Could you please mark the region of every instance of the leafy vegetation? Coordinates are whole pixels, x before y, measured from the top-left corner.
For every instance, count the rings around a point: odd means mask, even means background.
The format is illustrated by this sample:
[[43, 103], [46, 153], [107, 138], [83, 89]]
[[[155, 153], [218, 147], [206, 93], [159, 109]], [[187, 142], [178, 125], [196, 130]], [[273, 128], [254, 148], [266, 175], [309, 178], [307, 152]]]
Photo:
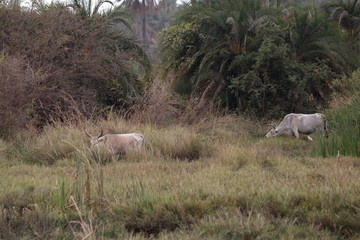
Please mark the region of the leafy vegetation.
[[342, 95], [333, 97], [338, 100], [338, 105], [328, 112], [327, 117], [330, 128], [330, 135], [328, 139], [324, 139], [319, 142], [319, 147], [317, 148], [318, 154], [324, 157], [329, 156], [335, 156], [340, 157], [344, 155], [358, 157], [360, 156], [359, 148], [360, 144], [359, 114], [360, 100], [358, 92], [359, 90], [359, 84], [358, 79], [359, 75], [359, 71], [355, 71], [351, 77], [341, 81], [341, 85], [347, 88]]
[[360, 28], [359, 21], [360, 11], [359, 2], [355, 0], [349, 0], [345, 1], [341, 0], [339, 1], [329, 2], [325, 2], [322, 7], [329, 13], [329, 17], [334, 20], [338, 21], [339, 25], [347, 31], [349, 37], [359, 39], [359, 26]]
[[332, 127], [332, 133], [328, 139], [324, 139], [320, 144], [321, 155], [325, 157], [328, 155], [332, 156], [336, 156], [347, 155], [358, 157], [360, 156], [359, 149], [360, 138], [359, 137], [359, 120], [358, 116], [359, 99], [346, 106], [338, 109], [330, 115], [331, 118], [330, 123]]
[[339, 44], [348, 41], [341, 33], [339, 28], [331, 22], [319, 7], [298, 5], [292, 6], [282, 4], [275, 7], [264, 4], [260, 1], [200, 1], [182, 8], [178, 14], [178, 24], [162, 32], [165, 57], [165, 63], [169, 69], [173, 69], [177, 76], [174, 80], [174, 85], [178, 92], [201, 98], [207, 98], [231, 109], [237, 109], [241, 112], [248, 112], [260, 117], [282, 116], [289, 112], [310, 112], [326, 106], [329, 102], [332, 91], [332, 81], [341, 74], [345, 74], [352, 71], [356, 65], [356, 57], [351, 54], [350, 45]]

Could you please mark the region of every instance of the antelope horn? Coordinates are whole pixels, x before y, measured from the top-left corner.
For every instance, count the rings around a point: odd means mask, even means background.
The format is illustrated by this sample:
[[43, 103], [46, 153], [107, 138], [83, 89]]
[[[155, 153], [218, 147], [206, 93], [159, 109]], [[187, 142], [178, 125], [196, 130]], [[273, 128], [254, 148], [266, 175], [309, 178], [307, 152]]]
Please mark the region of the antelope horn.
[[272, 123], [268, 124], [268, 125], [273, 127], [274, 130], [276, 127], [276, 125]]
[[92, 138], [92, 137], [86, 130], [84, 126], [84, 131], [86, 135], [90, 138]]
[[99, 136], [98, 137], [99, 139], [102, 135], [103, 137], [103, 129], [101, 127], [101, 132]]

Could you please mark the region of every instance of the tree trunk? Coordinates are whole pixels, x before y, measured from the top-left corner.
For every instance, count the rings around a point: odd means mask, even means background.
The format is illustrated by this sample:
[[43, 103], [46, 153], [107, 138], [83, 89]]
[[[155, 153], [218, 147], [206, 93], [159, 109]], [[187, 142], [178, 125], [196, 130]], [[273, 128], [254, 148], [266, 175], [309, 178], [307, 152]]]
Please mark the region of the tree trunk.
[[146, 7], [145, 0], [142, 0], [142, 37], [144, 46], [147, 46], [148, 45], [146, 29]]

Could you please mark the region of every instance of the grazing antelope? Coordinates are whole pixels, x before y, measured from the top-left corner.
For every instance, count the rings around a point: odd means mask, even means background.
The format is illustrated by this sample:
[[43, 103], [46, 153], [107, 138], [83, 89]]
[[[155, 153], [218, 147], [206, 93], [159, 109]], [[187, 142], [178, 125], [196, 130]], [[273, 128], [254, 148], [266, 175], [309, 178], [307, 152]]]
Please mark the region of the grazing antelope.
[[141, 134], [136, 133], [122, 134], [109, 134], [103, 135], [103, 130], [101, 130], [101, 132], [99, 136], [91, 136], [84, 128], [84, 130], [86, 134], [90, 139], [91, 145], [95, 145], [99, 148], [103, 148], [104, 147], [114, 154], [125, 154], [128, 150], [132, 149], [133, 150], [139, 150], [143, 147], [145, 143], [144, 136]]
[[285, 134], [292, 135], [299, 139], [299, 133], [308, 135], [307, 137], [309, 141], [313, 141], [309, 134], [319, 131], [324, 130], [324, 136], [327, 137], [327, 123], [325, 119], [325, 115], [320, 113], [310, 114], [298, 114], [292, 113], [286, 115], [280, 124], [277, 126], [274, 124], [269, 124], [274, 127], [270, 132], [266, 134], [266, 137], [273, 137]]

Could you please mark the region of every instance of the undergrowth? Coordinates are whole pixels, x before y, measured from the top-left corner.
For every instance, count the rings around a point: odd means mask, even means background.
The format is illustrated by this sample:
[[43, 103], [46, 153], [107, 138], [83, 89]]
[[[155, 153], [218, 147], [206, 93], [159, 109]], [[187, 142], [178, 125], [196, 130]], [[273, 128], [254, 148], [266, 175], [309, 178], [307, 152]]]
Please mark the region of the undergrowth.
[[[42, 133], [28, 136], [23, 135], [0, 142], [1, 165], [0, 182], [0, 239], [22, 238], [27, 239], [247, 239], [354, 239], [360, 236], [360, 203], [357, 191], [359, 184], [360, 171], [358, 159], [350, 157], [334, 158], [318, 158], [313, 156], [313, 142], [284, 136], [270, 139], [263, 137], [268, 129], [260, 123], [253, 123], [259, 128], [255, 131], [248, 121], [226, 116], [211, 124], [205, 122], [196, 126], [159, 126], [148, 124], [133, 124], [120, 118], [93, 122], [88, 121], [75, 124], [56, 124], [47, 126]], [[107, 152], [99, 152], [91, 146], [83, 128], [95, 135], [102, 129], [107, 133], [141, 132], [145, 137], [146, 146], [143, 150], [115, 157]]]

